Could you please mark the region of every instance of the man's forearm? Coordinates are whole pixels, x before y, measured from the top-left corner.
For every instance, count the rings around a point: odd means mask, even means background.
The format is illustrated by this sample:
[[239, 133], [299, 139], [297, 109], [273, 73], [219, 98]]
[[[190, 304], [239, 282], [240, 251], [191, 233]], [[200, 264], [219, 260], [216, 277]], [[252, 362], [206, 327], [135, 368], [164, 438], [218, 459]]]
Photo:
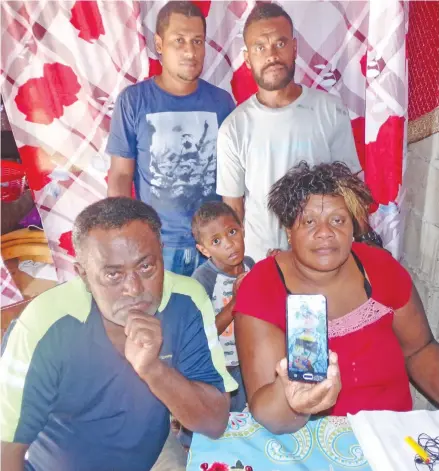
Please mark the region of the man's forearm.
[[426, 395], [432, 400], [439, 404], [439, 344], [434, 340], [433, 340], [420, 351], [407, 360], [407, 369], [411, 378], [422, 391]]
[[24, 460], [25, 459], [16, 457], [12, 460], [6, 459], [4, 460], [2, 457], [2, 463], [1, 468], [2, 470], [13, 471], [24, 471]]
[[274, 434], [294, 433], [303, 427], [307, 423], [309, 416], [295, 413], [289, 405], [286, 399], [285, 393], [279, 377], [273, 383], [266, 385], [257, 391], [252, 398], [249, 405], [251, 413], [258, 422]]
[[200, 382], [190, 381], [173, 368], [159, 360], [150, 368], [151, 372], [142, 378], [148, 385], [153, 394], [165, 404], [175, 418], [186, 428], [192, 431], [204, 434], [212, 438], [217, 438], [222, 435], [227, 425], [230, 403], [228, 396], [222, 393], [214, 387]]
[[108, 181], [108, 187], [107, 196], [112, 197], [119, 196], [132, 197], [132, 182], [133, 182], [131, 177], [126, 175], [120, 175], [111, 177], [111, 172]]
[[28, 445], [17, 443], [11, 443], [1, 442], [1, 470], [14, 471], [24, 471], [25, 454], [28, 448]]
[[230, 206], [237, 214], [240, 220], [240, 221], [244, 222], [245, 213], [244, 204], [244, 197], [229, 197], [223, 196], [223, 202], [224, 202]]

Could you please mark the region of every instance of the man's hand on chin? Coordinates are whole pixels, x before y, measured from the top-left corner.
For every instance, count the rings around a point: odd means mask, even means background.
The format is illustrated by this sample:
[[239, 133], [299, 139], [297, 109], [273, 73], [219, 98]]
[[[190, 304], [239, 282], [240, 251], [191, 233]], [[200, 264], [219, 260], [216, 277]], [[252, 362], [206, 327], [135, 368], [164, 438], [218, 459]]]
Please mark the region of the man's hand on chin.
[[161, 325], [159, 320], [153, 316], [138, 314], [129, 314], [125, 327], [126, 340], [125, 345], [125, 356], [139, 376], [145, 380], [155, 369], [161, 365], [159, 354], [163, 341]]

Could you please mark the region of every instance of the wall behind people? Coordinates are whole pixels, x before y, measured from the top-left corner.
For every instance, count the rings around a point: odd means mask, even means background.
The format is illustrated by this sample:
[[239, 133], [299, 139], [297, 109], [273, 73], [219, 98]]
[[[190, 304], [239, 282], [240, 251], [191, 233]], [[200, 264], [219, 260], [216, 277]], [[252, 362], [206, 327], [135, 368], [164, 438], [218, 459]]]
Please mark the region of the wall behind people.
[[[104, 152], [114, 100], [123, 88], [158, 72], [161, 66], [152, 44], [157, 12], [165, 2], [136, 2], [128, 0], [117, 2], [41, 2], [29, 1], [2, 2], [2, 93], [23, 164], [27, 166], [29, 183], [35, 193], [47, 236], [52, 246], [60, 282], [73, 276], [70, 237], [73, 219], [88, 204], [105, 196], [109, 157]], [[372, 219], [388, 248], [398, 255], [401, 237], [401, 221], [398, 205], [403, 195], [400, 186], [402, 182], [406, 102], [405, 48], [407, 7], [397, 2], [285, 2], [280, 2], [292, 17], [298, 42], [298, 58], [296, 64], [296, 81], [310, 87], [315, 87], [341, 96], [350, 113], [361, 163], [378, 205]], [[203, 78], [232, 92], [238, 103], [248, 98], [256, 88], [243, 62], [242, 51], [243, 46], [242, 29], [247, 16], [256, 3], [252, 1], [196, 2], [207, 16], [207, 46]]]
[[[439, 339], [439, 210], [437, 202], [439, 189], [439, 2], [410, 2], [410, 26], [407, 39], [409, 88], [408, 131], [408, 147], [406, 177], [407, 196], [404, 205], [406, 212], [403, 244], [402, 261], [411, 273], [422, 300], [434, 335]], [[417, 391], [415, 404], [417, 408], [435, 408], [434, 404], [428, 404], [428, 400]], [[426, 47], [420, 47], [421, 38]]]

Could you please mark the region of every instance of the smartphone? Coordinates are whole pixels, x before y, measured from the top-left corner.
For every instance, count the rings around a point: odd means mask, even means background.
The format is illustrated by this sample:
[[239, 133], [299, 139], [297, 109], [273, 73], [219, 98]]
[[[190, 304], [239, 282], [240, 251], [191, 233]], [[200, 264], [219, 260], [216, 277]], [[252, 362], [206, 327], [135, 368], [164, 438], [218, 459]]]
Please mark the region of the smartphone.
[[287, 346], [288, 376], [292, 381], [321, 382], [327, 377], [328, 359], [327, 301], [324, 295], [298, 295], [292, 294], [287, 296]]

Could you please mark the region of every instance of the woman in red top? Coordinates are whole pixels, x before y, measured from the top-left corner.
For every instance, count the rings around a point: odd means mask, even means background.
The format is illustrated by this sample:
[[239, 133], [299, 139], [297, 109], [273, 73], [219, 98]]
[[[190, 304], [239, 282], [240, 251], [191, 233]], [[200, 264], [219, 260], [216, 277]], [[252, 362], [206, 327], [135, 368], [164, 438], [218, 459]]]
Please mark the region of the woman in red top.
[[[432, 399], [439, 402], [439, 347], [432, 334], [420, 299], [407, 271], [385, 250], [352, 241], [366, 230], [371, 194], [365, 184], [342, 163], [322, 164], [311, 169], [303, 161], [274, 185], [269, 196], [269, 208], [275, 213], [286, 230], [291, 249], [259, 262], [243, 281], [238, 292], [235, 308], [235, 334], [239, 358], [251, 412], [258, 421], [273, 433], [294, 432], [305, 424], [311, 414], [326, 413], [341, 416], [363, 410], [409, 411], [413, 406], [409, 386], [409, 377]], [[323, 294], [327, 298], [330, 359], [327, 379], [318, 385], [290, 381], [287, 376], [286, 347], [286, 298], [288, 293], [305, 294]]]

